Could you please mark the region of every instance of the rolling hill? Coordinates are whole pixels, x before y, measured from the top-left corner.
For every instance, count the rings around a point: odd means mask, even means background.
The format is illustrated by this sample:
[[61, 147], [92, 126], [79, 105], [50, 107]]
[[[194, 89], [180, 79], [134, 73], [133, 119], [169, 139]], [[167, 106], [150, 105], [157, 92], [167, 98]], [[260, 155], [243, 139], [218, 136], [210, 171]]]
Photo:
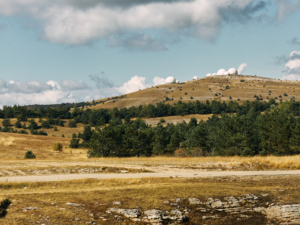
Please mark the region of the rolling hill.
[[109, 108], [119, 108], [151, 104], [155, 104], [162, 101], [172, 105], [180, 100], [184, 102], [194, 101], [198, 100], [202, 102], [215, 100], [228, 102], [230, 100], [239, 102], [260, 100], [267, 101], [272, 98], [279, 102], [281, 98], [284, 101], [293, 98], [299, 101], [300, 99], [300, 81], [287, 81], [268, 78], [255, 76], [227, 75], [221, 76], [207, 77], [200, 79], [177, 84], [168, 84], [160, 85], [124, 95], [115, 97], [96, 100], [94, 105], [88, 106], [90, 109]]

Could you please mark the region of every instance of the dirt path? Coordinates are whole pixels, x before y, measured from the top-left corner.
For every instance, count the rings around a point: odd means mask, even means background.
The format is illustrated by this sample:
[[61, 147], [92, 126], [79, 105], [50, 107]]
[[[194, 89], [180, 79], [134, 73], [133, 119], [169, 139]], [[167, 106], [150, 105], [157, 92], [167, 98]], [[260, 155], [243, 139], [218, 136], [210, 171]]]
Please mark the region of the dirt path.
[[300, 170], [295, 170], [291, 171], [230, 171], [216, 172], [212, 171], [208, 172], [196, 172], [192, 173], [184, 172], [157, 173], [140, 173], [132, 174], [128, 173], [124, 174], [78, 174], [56, 175], [34, 176], [26, 176], [4, 177], [0, 177], [0, 182], [32, 182], [55, 181], [73, 180], [80, 179], [114, 179], [135, 178], [158, 177], [175, 177], [190, 178], [195, 177], [193, 178], [200, 177], [213, 177], [236, 176], [258, 176], [262, 175], [266, 176], [283, 175], [300, 175]]

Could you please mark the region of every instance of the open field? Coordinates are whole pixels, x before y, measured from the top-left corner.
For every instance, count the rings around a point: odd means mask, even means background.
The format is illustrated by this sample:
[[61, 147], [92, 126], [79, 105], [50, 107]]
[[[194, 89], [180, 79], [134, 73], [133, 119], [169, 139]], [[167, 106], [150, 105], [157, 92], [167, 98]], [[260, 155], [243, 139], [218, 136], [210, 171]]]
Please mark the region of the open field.
[[[49, 152], [43, 151], [38, 152], [34, 151], [37, 155], [37, 159], [31, 160], [2, 160], [0, 167], [1, 176], [17, 176], [24, 175], [25, 171], [30, 170], [34, 170], [41, 174], [47, 174], [51, 171], [62, 169], [68, 169], [70, 172], [59, 172], [61, 174], [67, 173], [72, 173], [71, 170], [77, 168], [108, 167], [142, 170], [141, 169], [160, 173], [177, 172], [226, 171], [259, 171], [282, 170], [300, 170], [300, 156], [286, 156], [278, 157], [274, 156], [262, 157], [204, 157], [190, 158], [168, 157], [151, 157], [147, 158], [143, 157], [121, 158], [97, 158], [87, 159], [84, 151], [76, 153], [58, 153], [52, 152], [49, 148]], [[43, 154], [43, 159], [38, 158], [40, 154]], [[27, 175], [33, 175], [30, 171]], [[53, 172], [53, 174], [57, 174], [58, 172]], [[49, 172], [41, 172], [46, 170]]]
[[[217, 209], [206, 209], [207, 201], [213, 201], [208, 198], [223, 200], [225, 197], [234, 196], [239, 199], [247, 194], [254, 194], [256, 200], [240, 202], [241, 207], [269, 207], [273, 205], [294, 204], [300, 202], [299, 176], [277, 176], [273, 177], [263, 176], [245, 177], [195, 178], [191, 179], [173, 178], [150, 178], [134, 179], [88, 180], [57, 182], [31, 183], [0, 183], [0, 199], [9, 198], [13, 203], [9, 209], [8, 216], [2, 220], [2, 224], [11, 224], [21, 218], [41, 223], [53, 224], [50, 221], [67, 221], [59, 224], [84, 224], [88, 221], [100, 224], [115, 224], [117, 218], [121, 222], [116, 224], [146, 224], [144, 223], [134, 223], [125, 217], [119, 217], [107, 210], [111, 208], [136, 209], [143, 211], [153, 209], [168, 211], [176, 209], [185, 210], [187, 218], [186, 224], [239, 224], [268, 224], [265, 214], [259, 214], [251, 210], [247, 212], [234, 214], [223, 212]], [[188, 203], [187, 198], [196, 198], [201, 201], [200, 205], [194, 206]], [[217, 219], [203, 217], [217, 215]], [[275, 220], [270, 224], [276, 224]]]
[[[90, 109], [109, 108], [117, 107], [118, 108], [136, 106], [147, 104], [155, 104], [164, 100], [168, 97], [170, 99], [174, 99], [171, 101], [165, 102], [172, 105], [180, 100], [184, 102], [194, 101], [198, 100], [202, 102], [215, 100], [227, 102], [231, 100], [240, 102], [241, 103], [248, 100], [253, 101], [257, 99], [253, 95], [261, 96], [265, 102], [269, 100], [267, 99], [278, 97], [277, 102], [281, 99], [284, 101], [289, 99], [294, 96], [296, 101], [300, 101], [300, 82], [294, 81], [294, 82], [251, 76], [236, 76], [232, 75], [230, 76], [222, 76], [208, 77], [180, 84], [170, 84], [160, 85], [128, 94], [122, 98], [110, 99], [108, 100], [107, 98], [98, 100], [95, 102], [105, 101], [105, 103], [89, 107]], [[285, 92], [288, 96], [283, 96]]]

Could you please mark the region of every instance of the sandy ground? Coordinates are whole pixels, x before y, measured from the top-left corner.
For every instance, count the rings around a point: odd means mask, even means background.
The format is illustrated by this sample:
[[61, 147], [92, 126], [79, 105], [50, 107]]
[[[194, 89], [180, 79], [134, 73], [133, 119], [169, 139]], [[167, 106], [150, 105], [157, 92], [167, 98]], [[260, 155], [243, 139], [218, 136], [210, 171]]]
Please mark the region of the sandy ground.
[[218, 172], [214, 171], [206, 172], [196, 172], [192, 173], [184, 172], [178, 172], [156, 173], [148, 173], [128, 174], [130, 173], [122, 174], [76, 174], [58, 175], [36, 176], [29, 176], [1, 177], [0, 182], [33, 182], [56, 181], [72, 180], [81, 179], [115, 179], [134, 178], [157, 177], [179, 177], [183, 178], [210, 177], [242, 176], [265, 176], [288, 175], [300, 175], [300, 170], [294, 170], [292, 171], [226, 171]]

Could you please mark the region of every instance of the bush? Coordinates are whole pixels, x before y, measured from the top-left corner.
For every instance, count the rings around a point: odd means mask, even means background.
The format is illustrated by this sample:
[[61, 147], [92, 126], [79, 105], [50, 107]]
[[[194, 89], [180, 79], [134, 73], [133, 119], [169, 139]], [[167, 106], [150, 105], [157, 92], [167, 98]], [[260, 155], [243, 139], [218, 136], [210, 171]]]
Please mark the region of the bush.
[[58, 131], [57, 127], [55, 125], [54, 130], [54, 131]]
[[10, 123], [10, 119], [9, 118], [5, 118], [2, 122], [2, 125], [5, 127], [12, 125]]
[[5, 132], [10, 132], [10, 128], [6, 126], [7, 127], [5, 127], [0, 131]]
[[79, 147], [79, 143], [80, 139], [71, 139], [70, 144], [70, 146], [68, 147], [73, 148], [78, 148]]
[[28, 159], [34, 159], [37, 157], [31, 152], [33, 151], [28, 151], [25, 153], [25, 157], [23, 158]]
[[65, 137], [63, 133], [62, 136], [63, 137]]
[[6, 199], [2, 201], [1, 200], [0, 207], [0, 218], [4, 218], [7, 214], [7, 209], [11, 203], [11, 201], [7, 199]]
[[61, 143], [57, 143], [53, 145], [53, 150], [56, 151], [62, 151], [63, 145]]
[[77, 127], [76, 122], [74, 120], [70, 120], [69, 122], [68, 120], [68, 127], [73, 128]]
[[244, 82], [246, 81], [242, 79], [241, 81], [240, 79], [240, 82]]
[[232, 99], [231, 95], [230, 97], [229, 95], [229, 99]]
[[165, 123], [166, 122], [164, 118], [161, 118], [160, 121], [160, 123]]
[[288, 96], [285, 92], [284, 95], [284, 96]]
[[28, 134], [28, 132], [24, 130], [21, 130], [17, 133], [24, 134]]
[[21, 122], [19, 121], [21, 120], [17, 120], [15, 124], [16, 129], [17, 128], [21, 128], [22, 126]]
[[76, 133], [73, 133], [72, 136], [73, 139], [77, 138], [77, 137]]
[[26, 123], [25, 122], [22, 126], [23, 129], [27, 129]]
[[43, 131], [40, 131], [36, 134], [41, 135], [47, 136], [47, 133]]
[[49, 121], [44, 121], [41, 123], [41, 127], [44, 128], [50, 128], [50, 124]]

